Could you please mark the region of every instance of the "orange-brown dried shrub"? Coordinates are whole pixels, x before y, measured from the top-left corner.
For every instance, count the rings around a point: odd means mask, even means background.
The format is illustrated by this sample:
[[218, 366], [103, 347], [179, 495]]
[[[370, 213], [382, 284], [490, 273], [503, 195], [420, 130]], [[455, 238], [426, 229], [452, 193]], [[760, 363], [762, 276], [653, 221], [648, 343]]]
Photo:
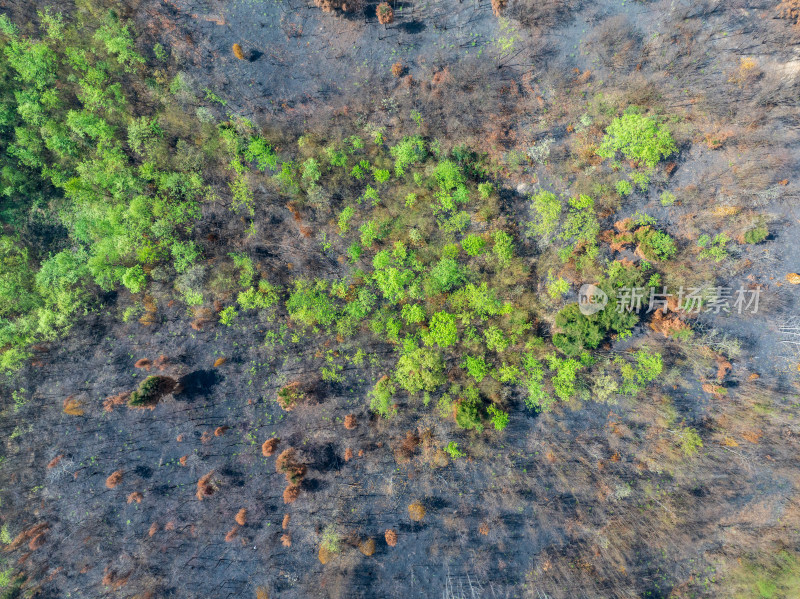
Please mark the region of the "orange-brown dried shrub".
[[152, 365], [151, 361], [146, 358], [141, 358], [135, 362], [134, 367], [138, 369], [144, 369], [149, 371]]
[[157, 523], [153, 522], [150, 527], [148, 531], [148, 536], [151, 537], [155, 535], [158, 532], [159, 528]]
[[394, 530], [388, 529], [385, 533], [385, 539], [387, 544], [391, 547], [396, 546], [397, 542], [397, 534]]
[[795, 21], [795, 26], [800, 27], [800, 0], [782, 0], [778, 6], [778, 12], [781, 18], [787, 19]]
[[241, 508], [236, 515], [235, 520], [240, 526], [245, 526], [247, 519], [247, 511], [245, 508]]
[[292, 542], [291, 541], [291, 536], [288, 534], [283, 534], [281, 537], [281, 542], [283, 546], [287, 547], [291, 547]]
[[198, 480], [196, 496], [201, 502], [206, 497], [211, 496], [216, 491], [216, 487], [212, 480], [214, 472], [213, 470]]
[[414, 521], [422, 521], [426, 513], [426, 508], [418, 501], [411, 503], [408, 507], [409, 517]]
[[242, 48], [239, 43], [234, 43], [232, 47], [232, 50], [235, 57], [240, 60], [244, 60], [245, 58]]
[[276, 461], [276, 470], [284, 474], [288, 483], [294, 485], [299, 485], [306, 473], [306, 465], [298, 461], [294, 448], [288, 448], [279, 455]]
[[354, 430], [357, 426], [357, 420], [354, 414], [350, 414], [345, 417], [344, 422], [344, 427], [349, 430]]
[[214, 432], [214, 436], [219, 437], [223, 436], [227, 431], [231, 427], [227, 426], [221, 426], [216, 428]]
[[51, 469], [58, 465], [63, 458], [63, 454], [60, 454], [55, 457], [48, 463], [46, 467], [47, 469]]
[[291, 517], [289, 513], [285, 513], [283, 519], [282, 523], [282, 527], [284, 530], [287, 529], [290, 522]]
[[262, 454], [266, 457], [272, 456], [278, 445], [280, 441], [280, 439], [276, 437], [266, 440], [262, 445]]
[[107, 488], [112, 489], [119, 485], [123, 478], [123, 470], [117, 470], [107, 477], [105, 484]]
[[502, 12], [507, 6], [508, 0], [491, 0], [492, 11], [495, 16], [499, 17]]
[[223, 357], [221, 357], [216, 359], [213, 365], [214, 367], [218, 367], [225, 363], [227, 360], [227, 358]]
[[351, 448], [347, 448], [344, 454], [344, 458], [346, 462], [353, 458], [353, 451]]
[[130, 493], [128, 497], [127, 498], [127, 503], [130, 504], [134, 502], [135, 501], [138, 505], [143, 499], [143, 494], [140, 492], [137, 491]]
[[404, 74], [405, 68], [401, 62], [395, 62], [391, 68], [391, 72], [394, 77], [399, 78]]
[[379, 23], [383, 25], [387, 25], [392, 23], [394, 19], [394, 12], [391, 6], [387, 2], [383, 2], [378, 5], [376, 9], [376, 13]]
[[344, 12], [356, 12], [359, 10], [363, 9], [364, 4], [363, 0], [314, 0], [315, 5], [325, 12], [331, 12], [335, 10], [340, 10]]
[[73, 398], [73, 395], [64, 400], [63, 407], [63, 412], [68, 415], [79, 416], [84, 414], [83, 408], [81, 407], [82, 403], [78, 400]]
[[364, 555], [369, 557], [374, 554], [376, 547], [375, 539], [369, 538], [364, 541], [360, 543], [358, 548], [360, 552]]
[[300, 485], [289, 484], [285, 489], [283, 493], [283, 499], [285, 504], [291, 504], [299, 497], [300, 489]]

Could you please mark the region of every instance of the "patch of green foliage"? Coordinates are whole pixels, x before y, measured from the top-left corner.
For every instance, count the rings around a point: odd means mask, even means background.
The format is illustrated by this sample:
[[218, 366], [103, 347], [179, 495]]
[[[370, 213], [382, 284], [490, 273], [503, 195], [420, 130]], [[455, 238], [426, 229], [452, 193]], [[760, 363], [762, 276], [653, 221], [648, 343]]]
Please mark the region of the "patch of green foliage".
[[605, 158], [613, 158], [619, 150], [626, 158], [641, 161], [649, 167], [653, 167], [661, 160], [678, 151], [668, 128], [659, 124], [655, 118], [645, 116], [635, 107], [629, 107], [622, 116], [614, 119], [607, 129], [603, 141], [597, 151], [598, 155]]

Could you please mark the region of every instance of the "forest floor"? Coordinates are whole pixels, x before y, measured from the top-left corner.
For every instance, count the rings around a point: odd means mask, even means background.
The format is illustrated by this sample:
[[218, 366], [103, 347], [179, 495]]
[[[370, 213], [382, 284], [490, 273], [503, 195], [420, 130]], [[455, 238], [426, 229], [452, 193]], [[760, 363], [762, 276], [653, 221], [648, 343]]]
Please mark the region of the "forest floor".
[[[143, 0], [130, 8], [144, 47], [162, 43], [190, 88], [181, 100], [186, 109], [245, 116], [269, 130], [325, 130], [346, 117], [400, 130], [402, 117], [418, 109], [429, 132], [454, 144], [468, 141], [504, 161], [551, 138], [550, 161], [507, 169], [502, 179], [502, 217], [519, 225], [520, 253], [534, 258], [535, 242], [524, 237], [529, 191], [541, 185], [565, 192], [581, 185], [581, 174], [569, 164], [569, 129], [592, 98], [619, 95], [683, 114], [697, 133], [684, 139], [668, 184], [680, 198], [674, 206], [662, 206], [655, 186], [606, 216], [608, 223], [644, 210], [686, 245], [702, 232], [739, 231], [741, 220], [757, 215], [770, 225], [765, 243], [736, 246], [729, 261], [680, 276], [731, 287], [761, 285], [759, 313], [697, 317], [694, 352], [642, 324], [634, 334], [664, 344], [665, 373], [645, 398], [616, 405], [574, 401], [538, 415], [510, 396], [510, 424], [501, 435], [454, 430], [435, 417], [382, 419], [369, 412], [366, 396], [392, 347], [366, 335], [351, 344], [369, 355], [366, 367], [347, 366], [343, 382], [324, 382], [316, 375], [324, 361], [316, 345], [264, 340], [274, 323], [244, 311], [232, 327], [214, 324], [195, 331], [185, 305], [170, 301], [171, 280], [153, 283], [154, 316], [145, 323], [120, 320], [127, 291], [105, 297], [106, 310], [88, 314], [64, 340], [39, 347], [33, 362], [8, 383], [3, 415], [2, 518], [14, 534], [40, 525], [44, 543], [28, 551], [28, 539], [12, 548], [43, 597], [227, 597], [334, 598], [413, 597], [650, 598], [727, 597], [744, 564], [759, 564], [778, 551], [800, 552], [800, 428], [796, 416], [800, 396], [799, 291], [785, 277], [800, 270], [800, 31], [776, 15], [775, 2], [685, 0], [511, 3], [500, 20], [485, 1], [396, 2], [394, 24], [380, 26], [371, 3], [363, 17], [328, 13], [306, 2]], [[284, 283], [301, 274], [337, 274], [342, 265], [318, 249], [329, 223], [310, 214], [311, 235], [305, 235], [282, 198], [265, 188], [257, 195], [258, 236], [244, 236], [240, 221], [223, 205], [206, 206], [197, 233], [212, 271], [233, 251], [246, 251], [273, 281]], [[149, 411], [108, 404], [106, 399], [133, 389], [148, 373], [134, 363], [168, 357], [161, 373], [179, 380], [182, 388]], [[287, 506], [282, 497], [285, 482], [260, 446], [272, 436], [280, 439], [278, 451], [294, 446], [308, 469], [298, 500]], [[311, 400], [286, 413], [276, 402], [276, 391], [295, 379], [309, 386]], [[675, 448], [676, 421], [699, 430], [704, 443], [698, 455], [688, 458]], [[332, 523], [340, 531], [342, 549], [328, 560], [319, 558], [320, 535]], [[433, 439], [456, 439], [469, 458], [441, 460]], [[732, 362], [716, 393], [703, 386], [720, 367], [717, 352]], [[198, 499], [198, 479], [213, 472], [214, 493]], [[427, 508], [424, 520], [411, 521], [407, 507], [418, 500]], [[359, 551], [366, 538], [377, 541], [372, 556]], [[624, 352], [626, 344], [619, 340], [602, 351]], [[232, 44], [242, 44], [245, 61], [232, 55]], [[396, 531], [397, 546], [387, 544], [384, 532]], [[110, 488], [106, 479], [119, 470], [123, 477]], [[348, 414], [355, 414], [357, 427], [344, 428]]]

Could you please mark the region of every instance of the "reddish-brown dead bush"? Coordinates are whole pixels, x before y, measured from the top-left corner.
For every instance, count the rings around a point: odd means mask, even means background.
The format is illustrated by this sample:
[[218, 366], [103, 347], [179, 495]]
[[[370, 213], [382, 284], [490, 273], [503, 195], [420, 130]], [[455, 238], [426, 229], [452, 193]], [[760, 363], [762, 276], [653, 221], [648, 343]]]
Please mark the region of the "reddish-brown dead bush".
[[212, 496], [216, 490], [216, 486], [212, 480], [214, 472], [213, 470], [199, 479], [197, 485], [197, 491], [196, 495], [198, 499], [202, 501], [204, 498]]
[[43, 546], [46, 539], [46, 532], [41, 532], [35, 536], [30, 540], [29, 545], [29, 550], [34, 551]]
[[507, 6], [508, 0], [491, 0], [492, 11], [495, 16], [499, 17], [502, 12]]
[[388, 529], [385, 533], [385, 539], [387, 544], [391, 547], [396, 546], [397, 542], [397, 534], [394, 530]]
[[282, 523], [282, 527], [284, 530], [287, 529], [290, 522], [291, 517], [289, 513], [285, 513]]
[[394, 19], [394, 13], [392, 8], [387, 2], [383, 2], [378, 5], [376, 9], [376, 13], [378, 20], [380, 24], [387, 25], [392, 23]]
[[290, 504], [294, 502], [299, 496], [300, 490], [300, 486], [291, 484], [286, 487], [283, 493], [283, 499], [285, 504]]
[[406, 463], [410, 461], [413, 456], [416, 449], [420, 442], [419, 436], [415, 432], [408, 431], [405, 437], [396, 447], [394, 451], [395, 458], [398, 463]]
[[232, 47], [232, 50], [235, 57], [240, 60], [244, 60], [245, 58], [242, 48], [239, 43], [234, 43]]
[[265, 457], [269, 457], [273, 454], [277, 447], [280, 441], [280, 439], [276, 437], [276, 438], [269, 439], [262, 444], [262, 453]]
[[151, 361], [146, 358], [141, 358], [135, 362], [134, 367], [140, 369], [144, 369], [149, 371], [152, 365]]
[[276, 461], [276, 470], [286, 475], [286, 481], [293, 485], [299, 485], [306, 473], [306, 465], [297, 460], [296, 453], [293, 448], [288, 448], [279, 455]]
[[227, 358], [223, 357], [221, 357], [216, 359], [213, 365], [214, 367], [218, 367], [224, 364], [227, 360]]
[[288, 534], [283, 534], [281, 537], [281, 541], [283, 546], [287, 547], [291, 547], [292, 542], [291, 541], [291, 536]]
[[51, 469], [58, 465], [63, 458], [63, 454], [60, 454], [55, 457], [48, 463], [46, 467], [47, 469]]
[[355, 415], [350, 414], [345, 417], [344, 421], [344, 425], [346, 429], [351, 430], [355, 429], [357, 426], [357, 421]]
[[143, 495], [142, 493], [137, 491], [138, 492], [131, 492], [127, 498], [127, 503], [130, 504], [134, 502], [135, 501], [138, 505], [143, 499]]
[[159, 529], [158, 524], [154, 522], [153, 522], [150, 527], [148, 531], [148, 536], [150, 537], [154, 536]]
[[247, 511], [245, 508], [241, 508], [236, 515], [235, 520], [240, 526], [244, 526], [247, 521]]
[[482, 535], [488, 535], [490, 530], [489, 527], [488, 523], [484, 522], [483, 524], [482, 522], [479, 528], [479, 533]]
[[344, 457], [345, 461], [348, 461], [353, 458], [353, 451], [350, 447], [345, 450]]
[[181, 466], [186, 466], [187, 461], [189, 456], [187, 455], [185, 455], [178, 459]]
[[226, 535], [225, 538], [225, 542], [230, 542], [237, 536], [239, 528], [238, 526], [234, 526]]
[[123, 471], [119, 470], [114, 472], [108, 476], [105, 483], [107, 488], [113, 489], [122, 481], [123, 477]]
[[331, 12], [335, 10], [352, 13], [362, 10], [364, 5], [363, 0], [314, 0], [314, 4], [325, 12]]
[[224, 435], [226, 431], [231, 427], [228, 426], [220, 426], [215, 429], [214, 434], [216, 437], [220, 437]]
[[104, 401], [103, 404], [104, 411], [111, 412], [115, 406], [123, 405], [128, 402], [130, 396], [130, 392], [121, 392], [119, 394], [107, 397]]
[[109, 586], [115, 589], [119, 589], [127, 583], [130, 573], [123, 575], [121, 575], [113, 571], [107, 566], [104, 571], [104, 576], [102, 580], [102, 585]]
[[404, 65], [400, 62], [395, 62], [391, 68], [391, 72], [394, 77], [399, 78], [404, 74], [405, 70]]

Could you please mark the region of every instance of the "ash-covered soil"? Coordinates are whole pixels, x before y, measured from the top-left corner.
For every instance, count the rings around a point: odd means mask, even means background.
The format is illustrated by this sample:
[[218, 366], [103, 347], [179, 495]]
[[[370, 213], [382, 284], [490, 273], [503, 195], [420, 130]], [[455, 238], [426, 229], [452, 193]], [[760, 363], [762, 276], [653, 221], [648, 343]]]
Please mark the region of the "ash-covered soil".
[[[186, 106], [247, 116], [271, 129], [321, 127], [332, 114], [363, 114], [391, 129], [403, 111], [418, 109], [438, 135], [486, 142], [488, 151], [504, 154], [553, 138], [552, 160], [504, 176], [503, 217], [522, 225], [529, 204], [523, 192], [537, 184], [568, 191], [580, 176], [565, 167], [569, 110], [562, 102], [622, 91], [634, 99], [684, 111], [697, 130], [727, 140], [718, 145], [699, 134], [682, 146], [669, 185], [685, 192], [678, 206], [662, 207], [655, 189], [625, 211], [646, 210], [678, 238], [735, 226], [747, 210], [767, 215], [771, 235], [765, 243], [746, 247], [714, 275], [721, 286], [762, 285], [761, 308], [757, 315], [699, 318], [696, 359], [686, 359], [669, 340], [642, 324], [635, 333], [664, 343], [665, 375], [647, 398], [612, 405], [576, 401], [537, 415], [511, 396], [510, 425], [500, 434], [459, 432], [432, 417], [421, 421], [406, 411], [389, 423], [368, 412], [366, 395], [392, 348], [365, 335], [358, 344], [371, 358], [364, 367], [347, 366], [342, 384], [318, 380], [324, 358], [317, 344], [263, 343], [273, 324], [243, 313], [233, 326], [192, 327], [185, 306], [168, 302], [171, 281], [156, 283], [153, 323], [120, 322], [122, 297], [108, 295], [103, 310], [85, 317], [65, 340], [38, 347], [35, 359], [3, 390], [2, 518], [14, 534], [34, 530], [5, 552], [36, 583], [37, 597], [291, 598], [520, 597], [542, 598], [721, 597], [737, 561], [780, 549], [800, 550], [798, 451], [798, 294], [785, 275], [799, 271], [800, 32], [775, 14], [775, 2], [614, 1], [513, 3], [500, 21], [486, 1], [397, 2], [392, 25], [379, 25], [372, 2], [362, 15], [333, 14], [302, 2], [143, 2], [130, 13], [148, 43], [162, 42], [192, 90]], [[222, 207], [207, 207], [197, 237], [216, 236], [204, 246], [205, 257], [223, 262], [229, 250], [246, 250], [273, 280], [340, 271], [336, 260], [320, 254], [318, 240], [302, 236], [283, 199], [262, 191], [258, 237], [233, 237], [237, 219]], [[149, 373], [170, 376], [181, 386], [150, 410], [117, 405], [108, 399], [135, 388]], [[285, 475], [276, 471], [276, 456], [291, 446], [308, 468], [296, 502], [284, 503]], [[673, 447], [676, 431], [666, 421], [694, 426], [705, 440], [699, 455], [687, 460]], [[288, 413], [277, 404], [276, 392], [295, 379], [306, 385], [311, 399]], [[702, 389], [720, 365], [706, 351], [709, 347], [732, 358], [722, 394]], [[326, 560], [318, 553], [323, 530], [333, 523], [341, 534], [342, 551]], [[435, 455], [432, 438], [457, 439], [470, 458], [451, 460]], [[756, 60], [758, 75], [738, 80], [743, 57]], [[420, 501], [427, 512], [419, 523], [410, 519], [408, 505]], [[273, 456], [264, 457], [261, 445], [272, 436], [281, 439]], [[164, 355], [165, 364], [147, 371], [134, 364]], [[612, 343], [603, 351], [624, 352], [625, 341]], [[230, 50], [240, 43], [247, 58], [239, 61]], [[524, 240], [521, 251], [534, 255], [535, 243]], [[717, 205], [738, 207], [739, 212], [713, 212]], [[386, 530], [396, 532], [396, 547], [387, 544]], [[197, 485], [209, 473], [210, 494]], [[367, 539], [375, 540], [374, 554], [363, 552]], [[356, 427], [343, 426], [352, 413]]]

